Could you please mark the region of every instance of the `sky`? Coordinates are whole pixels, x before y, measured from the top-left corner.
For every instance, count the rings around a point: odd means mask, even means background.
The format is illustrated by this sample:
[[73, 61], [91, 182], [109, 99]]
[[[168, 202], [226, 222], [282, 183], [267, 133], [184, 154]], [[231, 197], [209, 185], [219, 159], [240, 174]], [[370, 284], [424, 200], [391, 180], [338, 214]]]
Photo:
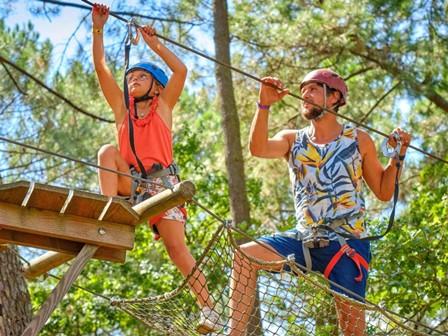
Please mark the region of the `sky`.
[[[42, 40], [49, 39], [54, 47], [54, 62], [58, 63], [59, 59], [64, 51], [66, 42], [79, 25], [80, 21], [88, 12], [82, 9], [67, 7], [60, 7], [62, 12], [57, 16], [52, 16], [50, 20], [47, 16], [41, 16], [37, 17], [32, 15], [29, 10], [31, 6], [42, 5], [40, 2], [19, 0], [11, 4], [13, 10], [6, 19], [6, 25], [11, 27], [17, 24], [24, 25], [31, 21], [33, 22], [34, 28], [40, 35]], [[192, 47], [196, 49], [204, 50], [209, 55], [213, 55], [214, 51], [212, 42], [209, 37], [197, 30], [193, 30], [192, 33], [200, 43], [200, 48]], [[38, 255], [42, 254], [45, 251], [34, 249], [28, 249], [24, 248], [20, 250], [23, 256], [29, 260]], [[401, 110], [404, 115], [411, 113], [409, 101], [404, 98], [397, 102], [397, 108]], [[83, 25], [77, 33], [80, 41], [84, 41], [85, 34], [91, 34], [90, 30]], [[70, 58], [74, 53], [76, 49], [76, 41], [72, 41], [67, 51], [66, 58]], [[415, 160], [419, 160], [423, 157], [415, 151], [409, 151], [410, 157]], [[108, 0], [102, 1], [113, 9], [116, 1]], [[213, 67], [213, 65], [203, 60], [198, 60], [196, 56], [192, 55], [198, 61]], [[192, 66], [192, 60], [185, 60], [188, 67]], [[400, 204], [397, 209], [399, 213], [404, 209]], [[69, 1], [78, 4], [84, 4], [80, 1]], [[389, 209], [384, 215], [389, 215]], [[86, 49], [90, 48], [89, 45]]]
[[[14, 2], [9, 4], [12, 8], [12, 12], [6, 17], [6, 25], [11, 27], [17, 24], [24, 25], [30, 21], [34, 24], [34, 29], [40, 34], [41, 40], [49, 39], [54, 46], [53, 59], [53, 63], [56, 69], [58, 68], [66, 43], [77, 28], [83, 17], [89, 14], [87, 10], [83, 9], [63, 6], [59, 6], [61, 13], [57, 16], [48, 17], [43, 15], [37, 16], [31, 14], [30, 9], [37, 6], [42, 8], [43, 2], [34, 0], [22, 1]], [[214, 55], [213, 40], [198, 28], [194, 28], [190, 33], [195, 37], [200, 48], [194, 45], [188, 46], [203, 51], [210, 56]], [[91, 34], [90, 29], [82, 24], [77, 33], [68, 46], [64, 59], [66, 60], [73, 56], [77, 47], [77, 39], [84, 42], [86, 34]], [[189, 69], [193, 69], [197, 64], [204, 66], [208, 69], [213, 69], [213, 63], [191, 53], [191, 57], [182, 58]], [[411, 103], [404, 97], [396, 102], [396, 108], [405, 116], [411, 113]], [[187, 88], [191, 90], [200, 89], [202, 84], [187, 81]], [[416, 151], [410, 151], [409, 159], [415, 160], [419, 160], [423, 157]], [[118, 0], [103, 0], [103, 3], [107, 5], [113, 10]], [[67, 0], [75, 4], [86, 5], [80, 0]], [[105, 41], [106, 47], [108, 43], [113, 42], [110, 36], [106, 36]], [[131, 64], [138, 61], [131, 53]], [[212, 75], [208, 80], [214, 83], [214, 79]], [[55, 5], [46, 5], [50, 8], [55, 8]], [[117, 20], [111, 16], [109, 20]], [[86, 46], [86, 50], [90, 50], [90, 46]], [[62, 63], [62, 73], [64, 69], [64, 63]], [[213, 70], [207, 72], [213, 74]], [[127, 2], [132, 4], [133, 0]]]
[[[61, 11], [59, 15], [50, 19], [45, 16], [35, 17], [30, 12], [30, 7], [35, 6], [42, 6], [41, 1], [28, 1], [19, 1], [12, 4], [12, 12], [7, 18], [5, 23], [9, 26], [13, 26], [16, 24], [23, 25], [32, 20], [34, 28], [40, 35], [42, 40], [49, 39], [54, 46], [54, 62], [59, 64], [59, 59], [64, 50], [66, 43], [79, 24], [83, 16], [87, 14], [86, 10], [76, 8], [60, 6]], [[193, 29], [191, 32], [200, 43], [201, 48], [196, 48], [196, 46], [189, 46], [203, 51], [209, 55], [213, 56], [214, 52], [213, 42], [210, 37], [206, 35], [198, 29]], [[405, 114], [410, 113], [410, 105], [407, 99], [402, 99], [397, 102], [397, 108]], [[66, 52], [66, 58], [70, 58], [74, 53], [76, 49], [76, 42], [73, 38]], [[83, 36], [90, 33], [83, 24], [76, 35], [81, 41], [84, 40]], [[194, 67], [193, 60], [198, 61], [203, 64], [208, 61], [201, 60], [193, 54], [193, 59], [188, 60], [184, 60], [189, 68]], [[104, 0], [103, 3], [110, 6], [113, 11], [115, 0]], [[77, 4], [86, 5], [80, 1], [69, 1]], [[112, 16], [109, 20], [115, 20]], [[54, 5], [49, 6], [54, 7]]]
[[[52, 15], [51, 18], [43, 15], [37, 16], [32, 14], [29, 10], [33, 7], [38, 7], [42, 8], [43, 2], [29, 0], [27, 1], [20, 1], [8, 4], [12, 7], [12, 11], [7, 17], [5, 21], [7, 26], [12, 27], [17, 24], [21, 26], [27, 24], [30, 20], [34, 26], [34, 30], [38, 32], [42, 41], [46, 39], [50, 40], [54, 47], [53, 58], [54, 64], [59, 64], [60, 58], [64, 51], [66, 43], [77, 28], [83, 17], [89, 13], [86, 9], [76, 8], [64, 6], [59, 6], [61, 13], [57, 16]], [[188, 47], [202, 51], [211, 56], [214, 56], [214, 46], [211, 38], [198, 28], [193, 28], [190, 32], [200, 44], [200, 48], [193, 45]], [[83, 24], [68, 46], [64, 59], [68, 59], [75, 54], [77, 44], [76, 37], [80, 41], [85, 41], [85, 34], [91, 34], [90, 30]], [[197, 62], [202, 65], [213, 65], [193, 54], [191, 58], [183, 60], [190, 69]], [[103, 0], [102, 3], [108, 5], [113, 11], [116, 0]], [[86, 6], [86, 4], [79, 0], [68, 0], [64, 1], [80, 5]], [[111, 36], [105, 36], [105, 45], [111, 42]], [[133, 57], [131, 52], [131, 63], [139, 61]], [[55, 8], [56, 5], [48, 4], [48, 8]], [[117, 20], [113, 17], [110, 17], [108, 21]], [[128, 1], [129, 5], [136, 1]], [[86, 21], [90, 22], [89, 16]], [[170, 47], [168, 43], [165, 44]], [[90, 48], [89, 45], [86, 49]]]
[[[80, 9], [68, 7], [61, 7], [61, 14], [58, 16], [49, 18], [44, 16], [37, 17], [32, 15], [29, 10], [31, 6], [41, 6], [42, 3], [35, 1], [17, 1], [12, 6], [12, 11], [5, 21], [7, 26], [22, 25], [32, 21], [35, 30], [39, 33], [42, 40], [49, 39], [55, 46], [56, 55], [62, 53], [65, 43], [76, 28], [80, 21], [83, 15], [87, 15], [87, 11]], [[83, 34], [87, 33], [82, 26], [78, 34]], [[75, 3], [82, 3], [80, 2], [71, 1]]]

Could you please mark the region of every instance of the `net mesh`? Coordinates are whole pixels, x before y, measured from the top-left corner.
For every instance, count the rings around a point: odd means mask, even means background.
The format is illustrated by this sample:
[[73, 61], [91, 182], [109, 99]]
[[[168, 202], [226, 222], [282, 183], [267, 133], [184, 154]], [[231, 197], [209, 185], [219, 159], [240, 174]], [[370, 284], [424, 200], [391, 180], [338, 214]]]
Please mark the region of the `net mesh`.
[[[200, 316], [200, 309], [190, 288], [194, 286], [201, 289], [196, 292], [206, 301], [210, 302], [214, 310], [219, 316], [219, 321], [215, 326], [217, 330], [208, 335], [308, 335], [392, 335], [447, 335], [442, 332], [399, 316], [370, 302], [361, 303], [331, 290], [326, 279], [318, 273], [312, 272], [305, 273], [302, 266], [291, 260], [273, 263], [268, 263], [245, 256], [234, 260], [235, 255], [243, 255], [235, 241], [236, 229], [228, 225], [222, 225], [218, 229], [202, 255], [198, 260], [196, 267], [179, 287], [172, 291], [163, 295], [140, 299], [128, 299], [113, 300], [112, 304], [147, 325], [151, 335], [199, 335], [197, 329]], [[243, 273], [236, 272], [244, 266], [251, 273], [257, 269], [257, 277], [243, 277]], [[242, 292], [251, 287], [251, 283], [254, 287], [254, 293], [245, 299]], [[351, 323], [344, 323], [340, 316], [346, 316]], [[238, 282], [243, 286], [235, 287]], [[204, 275], [208, 283], [204, 284]]]

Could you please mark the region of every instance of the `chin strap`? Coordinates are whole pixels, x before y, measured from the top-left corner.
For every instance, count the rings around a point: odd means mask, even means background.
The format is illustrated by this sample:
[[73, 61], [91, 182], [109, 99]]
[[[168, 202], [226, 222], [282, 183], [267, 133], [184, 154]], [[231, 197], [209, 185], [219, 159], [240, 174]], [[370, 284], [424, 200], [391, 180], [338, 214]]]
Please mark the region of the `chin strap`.
[[324, 96], [324, 105], [322, 110], [320, 114], [316, 117], [314, 118], [317, 120], [322, 118], [327, 112], [327, 86], [324, 82], [322, 85], [323, 86]]
[[[134, 104], [140, 102], [150, 100], [151, 100], [157, 95], [150, 96], [149, 93], [150, 93], [152, 89], [154, 84], [154, 80], [151, 75], [151, 85], [147, 92], [143, 95], [139, 97], [134, 97]], [[136, 114], [136, 106], [134, 106], [135, 112]]]

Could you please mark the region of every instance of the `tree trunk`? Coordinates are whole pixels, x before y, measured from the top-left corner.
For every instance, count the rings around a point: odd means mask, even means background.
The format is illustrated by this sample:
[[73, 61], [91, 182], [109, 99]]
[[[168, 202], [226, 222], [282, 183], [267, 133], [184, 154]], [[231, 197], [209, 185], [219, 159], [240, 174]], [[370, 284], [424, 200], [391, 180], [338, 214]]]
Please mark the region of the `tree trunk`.
[[[217, 64], [215, 69], [220, 109], [222, 116], [222, 126], [224, 131], [225, 143], [225, 160], [228, 176], [230, 203], [233, 221], [237, 225], [244, 223], [248, 223], [250, 219], [250, 208], [247, 196], [245, 181], [244, 165], [241, 142], [240, 125], [233, 88], [232, 74], [229, 68]], [[230, 41], [228, 19], [228, 12], [226, 0], [214, 0], [214, 36], [215, 52], [217, 60], [229, 65], [231, 64], [230, 57]], [[259, 305], [258, 294], [255, 301], [254, 309], [249, 322], [247, 332], [248, 335], [262, 335], [261, 320]]]
[[[232, 75], [231, 70], [223, 66], [216, 64], [216, 76], [218, 91], [218, 96], [222, 118], [222, 126], [224, 131], [225, 143], [225, 159], [229, 183], [230, 202], [233, 219], [236, 225], [249, 220], [250, 216], [250, 209], [246, 191], [243, 159], [241, 141], [239, 118], [237, 112], [232, 80]], [[226, 0], [214, 0], [214, 39], [216, 58], [223, 63], [230, 65], [230, 42]]]
[[0, 245], [0, 335], [5, 336], [20, 336], [27, 324], [31, 321], [32, 315], [32, 309], [30, 299], [26, 282], [22, 272], [22, 267], [14, 247], [9, 247], [4, 245]]

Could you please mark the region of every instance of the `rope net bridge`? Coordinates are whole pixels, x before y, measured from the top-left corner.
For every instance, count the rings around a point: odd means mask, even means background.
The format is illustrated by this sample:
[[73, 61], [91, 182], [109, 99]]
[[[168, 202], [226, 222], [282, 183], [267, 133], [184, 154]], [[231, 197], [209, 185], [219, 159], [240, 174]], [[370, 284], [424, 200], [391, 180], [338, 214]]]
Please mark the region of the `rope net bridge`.
[[[281, 262], [268, 263], [252, 258], [245, 256], [256, 268], [274, 266], [280, 266], [279, 272], [271, 272], [262, 270], [258, 272], [256, 295], [252, 297], [252, 302], [258, 302], [257, 308], [252, 310], [252, 304], [245, 305], [242, 312], [250, 315], [246, 331], [238, 334], [245, 335], [299, 335], [303, 336], [314, 335], [318, 336], [333, 335], [446, 335], [446, 334], [410, 320], [405, 319], [370, 302], [360, 303], [329, 289], [327, 280], [319, 274], [313, 272], [305, 274], [302, 266], [289, 259]], [[241, 234], [239, 230], [227, 224], [222, 224], [217, 230], [205, 251], [198, 260], [196, 267], [178, 288], [163, 295], [140, 299], [116, 299], [111, 301], [114, 306], [138, 319], [155, 332], [150, 335], [198, 335], [196, 328], [199, 314], [199, 310], [189, 286], [199, 282], [198, 268], [207, 280], [207, 285], [200, 283], [203, 289], [207, 287], [214, 305], [214, 309], [220, 316], [220, 330], [211, 335], [232, 335], [235, 331], [230, 324], [230, 303], [233, 260], [234, 253], [242, 253], [234, 237]], [[336, 297], [351, 303], [351, 307], [356, 306], [365, 311], [366, 325], [365, 334], [351, 332], [338, 325], [337, 313], [334, 302]], [[351, 314], [351, 308], [341, 312], [347, 315]], [[292, 272], [286, 271], [286, 265]]]

